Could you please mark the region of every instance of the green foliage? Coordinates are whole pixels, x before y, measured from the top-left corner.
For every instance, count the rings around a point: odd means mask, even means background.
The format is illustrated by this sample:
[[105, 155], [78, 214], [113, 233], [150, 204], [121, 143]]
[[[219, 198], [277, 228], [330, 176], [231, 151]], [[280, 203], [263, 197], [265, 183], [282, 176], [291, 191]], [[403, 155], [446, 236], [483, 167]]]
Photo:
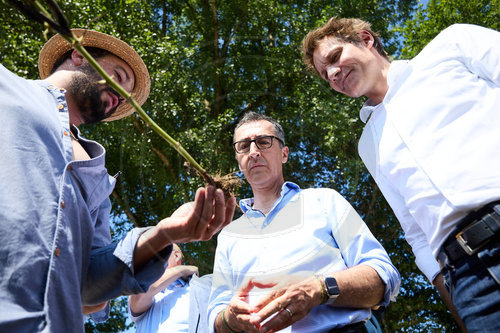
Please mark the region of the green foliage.
[[85, 324], [85, 332], [89, 333], [94, 332], [116, 332], [125, 331], [133, 327], [133, 325], [130, 321], [126, 321], [123, 311], [127, 311], [128, 297], [120, 297], [111, 301], [111, 311], [109, 317], [106, 322], [102, 323], [96, 323], [89, 319]]
[[[150, 71], [152, 82], [151, 95], [143, 107], [157, 123], [176, 139], [209, 171], [226, 173], [238, 171], [231, 146], [233, 127], [243, 113], [250, 110], [265, 113], [278, 119], [284, 127], [291, 156], [285, 168], [285, 177], [303, 187], [322, 186], [335, 188], [352, 203], [387, 250], [402, 276], [402, 287], [397, 302], [390, 305], [383, 321], [386, 332], [455, 331], [456, 327], [434, 290], [416, 268], [412, 253], [404, 239], [399, 224], [357, 155], [357, 141], [364, 125], [357, 118], [362, 101], [335, 94], [324, 82], [304, 70], [300, 54], [300, 42], [307, 32], [332, 16], [359, 17], [368, 20], [381, 35], [389, 53], [411, 57], [445, 26], [455, 22], [474, 22], [498, 29], [498, 1], [430, 1], [428, 10], [421, 8], [416, 11], [417, 0], [328, 0], [243, 0], [225, 1], [191, 0], [178, 1], [154, 0], [75, 0], [60, 3], [73, 27], [85, 27], [112, 34], [130, 43], [142, 56]], [[85, 135], [102, 143], [107, 149], [107, 167], [110, 175], [121, 171], [113, 196], [113, 238], [118, 239], [131, 227], [154, 225], [183, 203], [192, 199], [196, 188], [202, 184], [201, 179], [183, 169], [183, 160], [159, 136], [144, 125], [136, 114], [125, 119], [96, 126], [82, 126]], [[4, 1], [0, 0], [3, 9], [0, 13], [0, 63], [22, 77], [37, 78], [37, 54], [44, 42], [40, 25], [27, 22]], [[212, 272], [215, 240], [182, 245], [188, 263], [198, 265], [202, 274]], [[126, 329], [126, 298], [113, 302], [113, 318], [105, 324], [86, 323], [87, 331], [115, 332]], [[242, 198], [251, 195], [250, 187], [244, 186], [237, 195]]]
[[416, 11], [414, 19], [407, 21], [404, 26], [400, 30], [404, 36], [404, 46], [402, 52], [403, 57], [407, 58], [411, 58], [420, 52], [420, 50], [442, 30], [450, 25], [457, 23], [464, 23], [480, 25], [496, 30], [500, 30], [500, 0], [495, 0], [430, 0], [426, 8], [421, 7]]

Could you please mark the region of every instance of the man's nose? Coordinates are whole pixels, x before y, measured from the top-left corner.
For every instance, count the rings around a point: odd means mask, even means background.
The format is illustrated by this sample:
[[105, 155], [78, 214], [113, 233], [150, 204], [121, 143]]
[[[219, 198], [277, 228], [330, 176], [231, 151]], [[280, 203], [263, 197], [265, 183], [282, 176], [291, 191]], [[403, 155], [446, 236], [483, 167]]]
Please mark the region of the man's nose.
[[341, 71], [340, 67], [336, 66], [330, 66], [327, 70], [327, 75], [329, 82], [336, 81]]
[[249, 148], [250, 156], [259, 156], [260, 154], [260, 150], [255, 142], [251, 142]]

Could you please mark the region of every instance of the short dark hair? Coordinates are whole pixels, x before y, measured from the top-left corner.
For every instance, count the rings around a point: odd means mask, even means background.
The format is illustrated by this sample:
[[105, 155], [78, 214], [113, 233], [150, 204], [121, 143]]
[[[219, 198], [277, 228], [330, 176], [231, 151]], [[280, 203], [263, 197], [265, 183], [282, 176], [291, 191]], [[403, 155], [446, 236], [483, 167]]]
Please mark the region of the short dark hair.
[[245, 113], [241, 119], [238, 122], [235, 128], [233, 138], [236, 132], [242, 125], [253, 122], [258, 121], [264, 120], [270, 122], [274, 126], [275, 132], [277, 137], [281, 140], [280, 145], [282, 149], [285, 144], [285, 137], [283, 129], [281, 125], [273, 118], [263, 114], [258, 113], [253, 111], [250, 111]]
[[383, 45], [378, 34], [372, 30], [370, 23], [356, 18], [344, 18], [332, 17], [327, 23], [320, 27], [309, 32], [302, 41], [302, 58], [304, 63], [308, 69], [316, 73], [317, 73], [313, 60], [313, 54], [320, 42], [324, 37], [331, 36], [342, 42], [354, 44], [360, 46], [363, 44], [359, 34], [363, 29], [368, 32], [374, 37], [374, 46], [378, 53], [386, 59], [389, 60], [388, 53], [384, 50]]
[[[85, 49], [89, 52], [91, 56], [97, 60], [98, 59], [103, 57], [107, 55], [112, 55], [111, 53], [105, 50], [99, 48], [93, 47], [85, 47]], [[53, 74], [66, 60], [70, 58], [72, 53], [74, 50], [73, 48], [65, 53], [58, 59], [55, 61], [53, 66], [49, 74]]]

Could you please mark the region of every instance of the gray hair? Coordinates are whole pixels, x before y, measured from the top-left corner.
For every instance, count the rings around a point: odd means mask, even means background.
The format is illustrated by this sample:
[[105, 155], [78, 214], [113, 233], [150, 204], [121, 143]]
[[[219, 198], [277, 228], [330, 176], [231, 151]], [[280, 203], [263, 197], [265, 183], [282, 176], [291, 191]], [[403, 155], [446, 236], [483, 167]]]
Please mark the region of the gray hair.
[[281, 125], [273, 118], [253, 111], [249, 111], [243, 115], [243, 116], [238, 122], [235, 128], [233, 138], [236, 132], [242, 125], [253, 122], [258, 121], [264, 120], [270, 122], [274, 127], [276, 135], [282, 142], [279, 143], [281, 148], [285, 145], [285, 137], [283, 129]]

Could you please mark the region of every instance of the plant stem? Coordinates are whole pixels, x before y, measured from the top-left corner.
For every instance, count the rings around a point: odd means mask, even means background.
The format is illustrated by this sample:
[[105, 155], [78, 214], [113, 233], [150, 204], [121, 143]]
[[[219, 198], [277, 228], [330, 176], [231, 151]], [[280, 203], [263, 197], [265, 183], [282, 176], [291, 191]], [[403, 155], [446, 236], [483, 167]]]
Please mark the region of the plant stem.
[[199, 174], [208, 184], [214, 185], [214, 179], [196, 161], [183, 147], [150, 118], [142, 108], [131, 96], [127, 91], [110, 77], [102, 68], [99, 64], [87, 51], [80, 42], [84, 37], [77, 38], [71, 31], [66, 17], [57, 4], [55, 0], [45, 0], [45, 4], [49, 7], [52, 13], [57, 17], [53, 19], [51, 14], [42, 4], [39, 0], [29, 0], [24, 2], [17, 0], [7, 0], [14, 6], [20, 10], [27, 17], [44, 25], [51, 28], [55, 31], [76, 49], [102, 77], [108, 85], [109, 85], [131, 104], [136, 110], [142, 119], [150, 126], [176, 150]]
[[144, 121], [156, 132], [163, 138], [193, 167], [206, 182], [213, 185], [214, 183], [213, 178], [201, 166], [182, 146], [179, 142], [174, 139], [167, 133], [153, 120], [149, 116], [144, 110], [131, 96], [122, 86], [117, 83], [107, 74], [93, 57], [85, 49], [76, 36], [72, 35], [72, 37], [67, 36], [63, 36], [82, 56], [86, 58], [90, 65], [102, 76], [104, 80], [133, 106]]

